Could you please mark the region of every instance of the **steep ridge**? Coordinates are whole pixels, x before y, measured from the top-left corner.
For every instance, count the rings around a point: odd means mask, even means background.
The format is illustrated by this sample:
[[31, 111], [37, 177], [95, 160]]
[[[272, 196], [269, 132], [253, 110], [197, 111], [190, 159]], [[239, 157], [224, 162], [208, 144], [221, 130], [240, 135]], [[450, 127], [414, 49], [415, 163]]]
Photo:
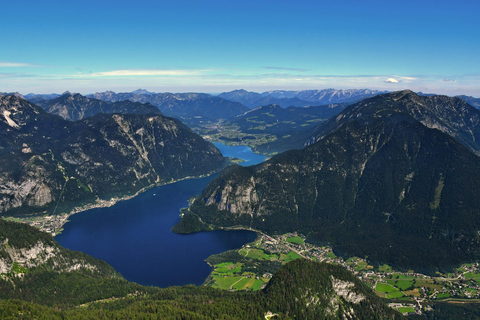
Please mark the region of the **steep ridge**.
[[476, 98], [471, 96], [461, 95], [460, 96], [456, 96], [459, 98], [476, 108], [479, 109], [480, 109], [480, 98]]
[[72, 207], [101, 200], [108, 200], [112, 197], [121, 197], [134, 194], [145, 188], [188, 177], [206, 174], [219, 169], [224, 163], [223, 157], [218, 150], [177, 120], [158, 115], [112, 114], [101, 114], [76, 122], [70, 122], [51, 114], [24, 100], [13, 96], [0, 97], [0, 213], [22, 214], [47, 210], [48, 213], [69, 211]]
[[[333, 120], [338, 126], [331, 125], [329, 133], [304, 149], [285, 152], [260, 165], [246, 168], [237, 166], [228, 168], [208, 185], [184, 215], [192, 226], [192, 215], [200, 217], [202, 222], [219, 227], [241, 225], [260, 229], [268, 233], [298, 231], [308, 235], [311, 241], [332, 243], [336, 251], [345, 255], [367, 257], [377, 263], [386, 262], [398, 268], [411, 268], [425, 270], [454, 266], [462, 261], [477, 259], [480, 255], [479, 235], [480, 221], [478, 217], [480, 182], [480, 159], [454, 139], [438, 130], [426, 127], [397, 105], [385, 102], [385, 98], [377, 97], [350, 107]], [[388, 101], [403, 99], [403, 105], [414, 104], [418, 97], [408, 92], [389, 94]], [[362, 108], [366, 104], [370, 107]]]
[[161, 114], [157, 107], [147, 103], [145, 104], [142, 103], [129, 101], [109, 102], [83, 96], [79, 94], [72, 94], [68, 92], [59, 97], [49, 100], [38, 102], [39, 106], [49, 113], [58, 115], [66, 120], [73, 121], [79, 120], [101, 113], [113, 114], [114, 113], [121, 113], [125, 114], [129, 113], [140, 114]]
[[317, 126], [316, 131], [306, 145], [319, 140], [324, 136], [336, 129], [354, 117], [377, 113], [384, 109], [390, 109], [394, 108], [399, 112], [405, 113], [410, 115], [423, 124], [428, 127], [438, 129], [448, 134], [466, 146], [471, 150], [478, 155], [480, 154], [480, 111], [459, 98], [452, 98], [445, 96], [434, 95], [432, 96], [421, 96], [416, 94], [409, 90], [402, 91], [378, 96], [360, 102], [349, 107], [337, 117]]

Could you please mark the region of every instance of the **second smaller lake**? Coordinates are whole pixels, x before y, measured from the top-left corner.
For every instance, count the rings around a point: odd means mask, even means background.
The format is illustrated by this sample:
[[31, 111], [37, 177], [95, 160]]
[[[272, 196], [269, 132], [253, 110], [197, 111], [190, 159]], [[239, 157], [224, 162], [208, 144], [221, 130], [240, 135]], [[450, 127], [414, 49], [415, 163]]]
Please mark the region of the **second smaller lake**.
[[223, 144], [219, 142], [214, 142], [214, 145], [220, 150], [222, 154], [226, 157], [239, 158], [245, 161], [238, 163], [243, 166], [249, 166], [261, 163], [266, 160], [267, 157], [265, 155], [257, 154], [253, 153], [250, 147], [241, 145], [242, 146], [228, 146]]

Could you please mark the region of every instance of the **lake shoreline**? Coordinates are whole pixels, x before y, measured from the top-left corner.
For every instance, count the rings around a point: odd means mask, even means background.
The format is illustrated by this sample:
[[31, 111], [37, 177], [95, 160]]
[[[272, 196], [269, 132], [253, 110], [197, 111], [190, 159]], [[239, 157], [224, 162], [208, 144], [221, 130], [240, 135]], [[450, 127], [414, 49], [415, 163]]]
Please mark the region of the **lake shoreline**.
[[50, 234], [54, 237], [60, 234], [63, 230], [63, 226], [70, 221], [69, 218], [75, 214], [82, 213], [94, 209], [111, 207], [120, 202], [129, 200], [134, 198], [145, 192], [154, 188], [164, 186], [191, 179], [201, 179], [216, 174], [225, 168], [226, 166], [223, 167], [215, 171], [197, 176], [189, 176], [161, 183], [156, 183], [138, 190], [135, 194], [112, 198], [108, 200], [102, 199], [98, 199], [93, 203], [86, 204], [82, 206], [73, 207], [68, 213], [62, 213], [54, 215], [44, 215], [42, 216], [33, 214], [25, 217], [3, 216], [1, 218], [6, 220], [24, 223], [35, 227], [42, 231]]
[[[249, 161], [236, 156], [224, 156], [227, 160], [223, 166], [217, 170], [204, 174], [196, 176], [189, 176], [165, 182], [153, 184], [138, 190], [135, 194], [116, 197], [107, 200], [103, 199], [97, 199], [93, 202], [73, 207], [69, 212], [64, 212], [56, 214], [45, 214], [37, 213], [22, 217], [14, 216], [0, 216], [3, 219], [28, 224], [44, 232], [51, 234], [55, 237], [63, 232], [63, 226], [70, 221], [69, 219], [72, 215], [87, 211], [94, 209], [105, 208], [111, 207], [120, 202], [129, 200], [153, 188], [167, 185], [190, 179], [199, 179], [216, 174], [229, 165], [234, 164], [243, 164]], [[245, 147], [250, 149], [250, 152], [256, 156], [264, 156], [263, 162], [268, 156], [254, 153], [250, 147], [246, 145], [241, 146], [232, 146], [235, 147]], [[220, 149], [222, 145], [226, 147], [233, 147], [218, 141], [213, 141], [214, 145]], [[238, 160], [244, 160], [242, 162]]]

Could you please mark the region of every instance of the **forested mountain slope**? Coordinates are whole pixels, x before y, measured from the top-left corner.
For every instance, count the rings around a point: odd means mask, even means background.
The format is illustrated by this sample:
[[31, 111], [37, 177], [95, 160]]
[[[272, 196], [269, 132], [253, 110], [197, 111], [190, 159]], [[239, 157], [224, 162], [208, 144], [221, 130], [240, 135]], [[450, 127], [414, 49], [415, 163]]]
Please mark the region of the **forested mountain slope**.
[[[285, 152], [260, 165], [244, 168], [239, 166], [229, 167], [208, 185], [186, 212], [184, 221], [199, 230], [194, 217], [200, 217], [202, 222], [219, 227], [241, 225], [260, 229], [268, 233], [300, 231], [314, 241], [331, 243], [336, 251], [345, 255], [366, 257], [377, 263], [388, 263], [396, 267], [431, 271], [436, 268], [452, 267], [463, 261], [480, 258], [479, 230], [480, 186], [480, 159], [452, 137], [436, 129], [428, 128], [403, 109], [383, 100], [407, 99], [406, 94], [413, 99], [403, 103], [415, 103], [417, 97], [406, 91], [373, 98], [350, 107], [330, 122], [330, 130], [305, 149]], [[181, 222], [175, 229], [185, 232]]]
[[49, 114], [40, 108], [24, 100], [14, 96], [0, 96], [0, 214], [23, 214], [47, 210], [49, 213], [67, 210], [72, 207], [101, 200], [132, 195], [145, 188], [183, 178], [210, 173], [220, 169], [224, 163], [224, 158], [214, 145], [205, 141], [178, 120], [158, 115], [122, 114], [101, 114], [76, 122], [65, 121], [61, 117]]

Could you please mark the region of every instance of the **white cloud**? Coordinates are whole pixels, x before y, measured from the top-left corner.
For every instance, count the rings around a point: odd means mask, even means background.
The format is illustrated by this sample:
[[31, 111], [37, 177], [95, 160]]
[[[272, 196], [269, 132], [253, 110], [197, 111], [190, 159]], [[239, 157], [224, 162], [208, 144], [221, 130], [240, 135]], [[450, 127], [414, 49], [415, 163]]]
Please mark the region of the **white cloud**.
[[98, 72], [87, 74], [83, 74], [79, 76], [84, 77], [112, 77], [119, 76], [117, 77], [128, 76], [185, 76], [198, 75], [211, 70], [160, 70], [138, 69], [126, 69], [124, 70], [116, 70], [104, 72]]
[[397, 79], [393, 78], [389, 78], [383, 82], [388, 83], [399, 83], [399, 81]]
[[279, 70], [288, 71], [294, 71], [303, 72], [310, 71], [310, 69], [298, 68], [282, 67], [278, 67], [266, 66], [265, 69]]
[[28, 63], [24, 63], [8, 62], [0, 62], [0, 67], [7, 67], [5, 68], [12, 67], [33, 67], [34, 65]]

